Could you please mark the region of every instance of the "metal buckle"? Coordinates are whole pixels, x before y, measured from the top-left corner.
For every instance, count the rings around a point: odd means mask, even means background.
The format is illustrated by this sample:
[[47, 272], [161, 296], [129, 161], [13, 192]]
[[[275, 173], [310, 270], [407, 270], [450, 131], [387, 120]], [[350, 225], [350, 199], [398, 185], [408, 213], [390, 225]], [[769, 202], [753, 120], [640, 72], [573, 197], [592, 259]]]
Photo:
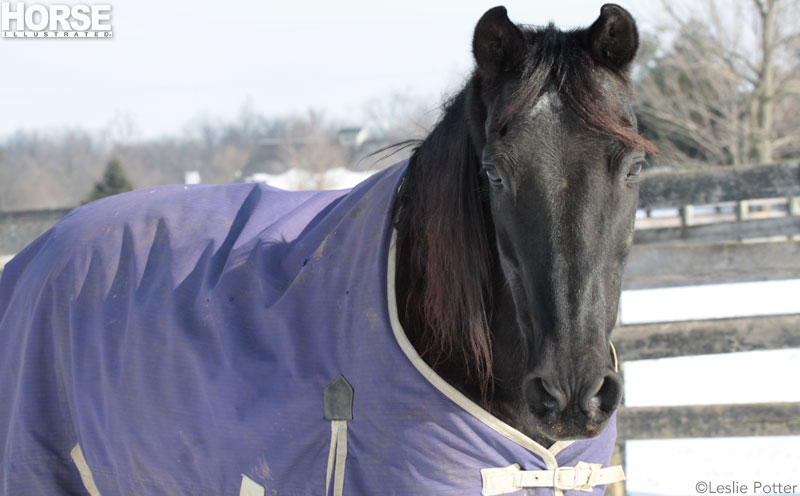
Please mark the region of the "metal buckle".
[[[576, 468], [572, 467], [557, 467], [554, 471], [553, 486], [555, 489], [568, 490], [573, 490], [577, 488], [577, 472]], [[571, 484], [567, 485], [562, 485], [559, 480], [562, 473], [572, 473], [572, 479]]]

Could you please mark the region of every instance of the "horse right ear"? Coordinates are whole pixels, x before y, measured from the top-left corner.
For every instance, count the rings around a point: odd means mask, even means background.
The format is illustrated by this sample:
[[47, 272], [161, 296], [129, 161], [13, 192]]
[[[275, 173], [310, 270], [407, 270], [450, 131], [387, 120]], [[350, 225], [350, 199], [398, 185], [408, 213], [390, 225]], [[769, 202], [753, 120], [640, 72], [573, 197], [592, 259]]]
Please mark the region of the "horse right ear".
[[628, 11], [618, 5], [612, 4], [606, 4], [601, 7], [601, 13], [598, 19], [588, 28], [589, 46], [592, 54], [597, 61], [616, 69], [626, 69], [635, 57], [639, 43], [638, 33], [635, 21]]
[[515, 70], [524, 60], [526, 48], [525, 38], [521, 30], [508, 18], [506, 7], [498, 6], [487, 11], [477, 23], [473, 38], [473, 53], [479, 69], [486, 75], [493, 77], [503, 72]]

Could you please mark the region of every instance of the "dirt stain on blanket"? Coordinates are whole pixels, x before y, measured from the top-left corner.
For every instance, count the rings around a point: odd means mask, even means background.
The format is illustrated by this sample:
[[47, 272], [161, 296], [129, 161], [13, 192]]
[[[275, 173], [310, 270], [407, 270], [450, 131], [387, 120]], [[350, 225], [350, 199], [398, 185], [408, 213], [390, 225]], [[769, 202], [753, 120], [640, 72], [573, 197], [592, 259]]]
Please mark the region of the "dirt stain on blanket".
[[254, 475], [264, 480], [267, 480], [271, 478], [271, 470], [265, 458], [261, 456], [251, 470]]

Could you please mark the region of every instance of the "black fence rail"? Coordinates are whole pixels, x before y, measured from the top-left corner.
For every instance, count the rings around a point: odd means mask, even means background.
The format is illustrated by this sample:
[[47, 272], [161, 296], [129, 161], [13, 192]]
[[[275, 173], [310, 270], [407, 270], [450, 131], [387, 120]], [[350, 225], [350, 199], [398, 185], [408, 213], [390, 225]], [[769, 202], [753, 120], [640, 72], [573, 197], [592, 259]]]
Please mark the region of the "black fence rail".
[[0, 212], [0, 257], [10, 257], [24, 248], [53, 225], [72, 209], [65, 209], [34, 210], [26, 211]]

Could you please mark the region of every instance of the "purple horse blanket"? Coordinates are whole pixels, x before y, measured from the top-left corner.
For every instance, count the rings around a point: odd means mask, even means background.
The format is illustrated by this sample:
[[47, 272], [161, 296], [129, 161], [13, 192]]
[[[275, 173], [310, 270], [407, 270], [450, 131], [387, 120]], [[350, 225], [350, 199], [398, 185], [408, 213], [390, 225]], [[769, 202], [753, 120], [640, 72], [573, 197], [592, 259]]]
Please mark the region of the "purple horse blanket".
[[612, 474], [599, 466], [609, 461], [616, 435], [614, 420], [597, 439], [543, 447], [498, 420], [444, 383], [413, 351], [399, 326], [394, 299], [394, 259], [391, 205], [407, 165], [402, 163], [376, 174], [350, 191], [288, 192], [257, 184], [158, 187], [107, 198], [76, 209], [7, 264], [0, 283], [0, 448], [0, 494], [148, 495], [394, 495], [550, 494], [583, 490], [600, 495]]

